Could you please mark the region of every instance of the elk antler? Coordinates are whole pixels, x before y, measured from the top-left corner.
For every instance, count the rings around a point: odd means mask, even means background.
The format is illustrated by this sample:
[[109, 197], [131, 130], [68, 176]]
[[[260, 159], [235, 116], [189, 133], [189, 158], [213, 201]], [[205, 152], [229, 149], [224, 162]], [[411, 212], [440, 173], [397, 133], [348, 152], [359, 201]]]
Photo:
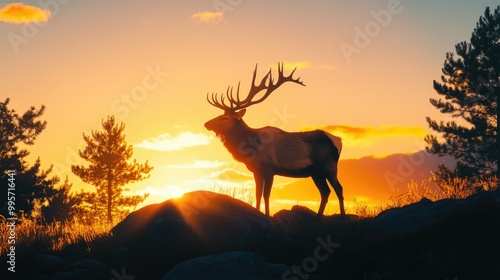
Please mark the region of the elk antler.
[[[243, 109], [263, 101], [276, 89], [286, 82], [293, 82], [305, 86], [301, 80], [300, 82], [300, 77], [296, 79], [292, 77], [296, 69], [293, 70], [289, 76], [283, 76], [283, 63], [278, 63], [278, 79], [275, 84], [272, 74], [272, 69], [264, 76], [259, 85], [255, 85], [255, 81], [257, 72], [257, 64], [256, 66], [253, 75], [251, 88], [247, 96], [244, 100], [240, 100], [240, 95], [239, 91], [240, 87], [240, 83], [239, 81], [236, 93], [236, 98], [233, 94], [233, 87], [229, 85], [225, 95], [221, 94], [220, 99], [216, 92], [211, 94], [211, 99], [209, 98], [209, 94], [207, 94], [207, 101], [212, 105], [225, 111], [234, 112], [237, 110]], [[266, 91], [262, 97], [256, 100], [252, 100], [257, 94], [265, 89]], [[225, 100], [228, 100], [229, 104], [225, 104]]]

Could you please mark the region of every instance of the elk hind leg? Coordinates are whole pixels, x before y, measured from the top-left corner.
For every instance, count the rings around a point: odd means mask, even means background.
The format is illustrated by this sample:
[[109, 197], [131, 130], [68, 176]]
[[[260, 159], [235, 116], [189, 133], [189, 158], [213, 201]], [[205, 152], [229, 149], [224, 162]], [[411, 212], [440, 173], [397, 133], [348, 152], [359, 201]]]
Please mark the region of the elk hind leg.
[[313, 175], [312, 178], [315, 184], [320, 192], [321, 196], [321, 200], [320, 205], [318, 212], [318, 217], [322, 217], [327, 203], [330, 192], [331, 192], [329, 187], [326, 181], [326, 178], [322, 176], [317, 175]]
[[344, 201], [343, 194], [343, 188], [339, 181], [338, 182], [336, 169], [335, 167], [335, 171], [328, 175], [328, 180], [332, 186], [338, 198], [341, 215], [343, 218], [345, 215]]

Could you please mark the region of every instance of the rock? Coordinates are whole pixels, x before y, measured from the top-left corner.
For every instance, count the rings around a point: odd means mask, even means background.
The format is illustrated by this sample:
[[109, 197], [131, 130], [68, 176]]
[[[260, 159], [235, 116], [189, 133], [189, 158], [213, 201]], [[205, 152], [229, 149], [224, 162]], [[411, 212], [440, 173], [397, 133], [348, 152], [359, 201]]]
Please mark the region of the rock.
[[199, 279], [210, 280], [238, 279], [243, 280], [255, 280], [253, 279], [268, 280], [281, 279], [284, 272], [291, 268], [282, 264], [276, 264], [268, 262], [265, 258], [255, 253], [244, 251], [237, 251], [235, 252], [228, 252], [216, 255], [195, 258], [177, 265], [162, 278], [162, 280], [179, 280], [190, 279], [195, 280]]
[[347, 215], [343, 217], [340, 215], [324, 216], [320, 218], [317, 217], [317, 213], [306, 207], [295, 205], [289, 210], [282, 210], [276, 213], [272, 218], [274, 223], [281, 232], [293, 238], [299, 238], [313, 234], [317, 235], [321, 233], [334, 231], [340, 227], [344, 227], [346, 223], [355, 222], [360, 220], [360, 217], [353, 215]]
[[447, 199], [434, 202], [427, 199], [423, 199], [419, 202], [399, 208], [390, 209], [383, 212], [376, 217], [370, 227], [369, 227], [361, 244], [361, 248], [373, 247], [378, 245], [405, 239], [418, 234], [441, 222], [445, 217], [463, 205], [463, 200]]
[[39, 254], [35, 256], [34, 256], [32, 260], [33, 265], [33, 269], [36, 275], [46, 275], [54, 272], [60, 268], [65, 264], [65, 261], [61, 258], [60, 257], [48, 254]]
[[[227, 251], [237, 251], [242, 250], [259, 252], [265, 255], [273, 253], [274, 249], [282, 242], [283, 238], [270, 219], [250, 205], [228, 196], [206, 191], [194, 191], [176, 199], [172, 199], [159, 204], [150, 205], [133, 212], [111, 230], [115, 246], [129, 248], [142, 257], [134, 263], [138, 270], [140, 266], [146, 266], [152, 269], [163, 268], [163, 273], [177, 263], [199, 256], [215, 254]], [[150, 277], [158, 276], [155, 274]], [[144, 270], [148, 268], [140, 268]]]
[[281, 210], [273, 216], [273, 220], [277, 227], [285, 234], [291, 236], [299, 236], [310, 233], [310, 232], [319, 230], [323, 228], [322, 220], [316, 216], [318, 215], [307, 207], [295, 205], [291, 210]]
[[120, 243], [138, 242], [140, 246], [149, 245], [156, 247], [169, 246], [188, 238], [193, 238], [202, 243], [206, 247], [222, 250], [246, 249], [263, 240], [270, 240], [279, 236], [278, 232], [269, 218], [251, 206], [245, 203], [225, 195], [204, 191], [197, 191], [184, 194], [181, 198], [169, 200], [160, 204], [149, 205], [130, 214], [121, 222], [112, 229], [113, 238]]
[[70, 263], [59, 271], [46, 278], [48, 280], [85, 280], [89, 279], [96, 280], [108, 280], [113, 277], [111, 267], [102, 263], [92, 259], [82, 259], [75, 262]]
[[[434, 229], [453, 220], [458, 220], [462, 219], [466, 216], [471, 216], [466, 212], [479, 211], [488, 205], [493, 207], [492, 211], [500, 211], [490, 204], [498, 204], [500, 207], [500, 194], [493, 192], [481, 192], [464, 199], [445, 199], [434, 202], [427, 199], [423, 199], [419, 202], [402, 207], [387, 210], [378, 215], [368, 229], [362, 241], [361, 246], [363, 248], [375, 247], [388, 242], [404, 241], [411, 237], [429, 233]], [[469, 218], [473, 219], [481, 219], [485, 216], [478, 216]]]
[[498, 252], [500, 248], [499, 229], [496, 225], [500, 224], [500, 192], [481, 192], [464, 199], [446, 199], [434, 202], [425, 199], [417, 203], [386, 211], [377, 216], [369, 226], [360, 244], [359, 254], [363, 258], [362, 263], [370, 268], [376, 267], [378, 271], [391, 271], [400, 278], [439, 278], [444, 279], [460, 275], [459, 278], [486, 279], [494, 275], [499, 275], [500, 270], [494, 263], [499, 261]]

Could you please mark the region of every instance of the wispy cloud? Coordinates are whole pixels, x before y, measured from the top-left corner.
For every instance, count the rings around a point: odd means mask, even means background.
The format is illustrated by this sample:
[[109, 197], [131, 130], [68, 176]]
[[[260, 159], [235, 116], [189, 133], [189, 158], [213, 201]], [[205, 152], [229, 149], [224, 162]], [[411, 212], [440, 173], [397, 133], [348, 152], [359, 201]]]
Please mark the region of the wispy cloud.
[[254, 185], [253, 177], [249, 172], [241, 171], [231, 167], [226, 167], [226, 168], [212, 172], [208, 175], [203, 176], [200, 178], [190, 181], [192, 182], [200, 184], [207, 186], [232, 187], [238, 187], [250, 185]]
[[196, 22], [199, 23], [207, 23], [218, 24], [224, 21], [224, 13], [222, 12], [211, 12], [205, 11], [203, 12], [199, 12], [192, 15], [191, 14], [191, 19]]
[[250, 180], [253, 180], [253, 176], [249, 173], [234, 169], [235, 168], [226, 168], [222, 170], [212, 173], [211, 176], [213, 179], [220, 180], [231, 181], [242, 182], [246, 182]]
[[365, 146], [372, 143], [377, 140], [382, 139], [399, 137], [422, 138], [427, 134], [424, 128], [420, 126], [383, 126], [379, 127], [361, 126], [337, 125], [326, 125], [328, 126], [316, 127], [303, 127], [303, 131], [318, 129], [324, 130], [342, 138], [345, 145], [350, 146]]
[[184, 148], [196, 146], [207, 145], [213, 137], [209, 136], [202, 133], [195, 133], [186, 131], [184, 132], [180, 132], [174, 136], [168, 133], [165, 133], [155, 137], [148, 139], [143, 140], [141, 143], [135, 145], [135, 147], [147, 149], [151, 150], [166, 151], [171, 151], [180, 150]]
[[167, 165], [167, 168], [191, 169], [212, 169], [219, 168], [229, 163], [225, 162], [216, 161], [204, 160], [195, 160], [190, 163], [186, 164], [171, 164]]
[[11, 3], [0, 8], [0, 21], [7, 23], [14, 24], [22, 24], [44, 22], [50, 19], [51, 15], [50, 11], [39, 8], [39, 7], [28, 5], [21, 3]]
[[285, 61], [284, 63], [283, 61], [284, 69], [287, 70], [292, 70], [296, 68], [297, 70], [306, 69], [312, 67], [312, 63], [309, 61]]

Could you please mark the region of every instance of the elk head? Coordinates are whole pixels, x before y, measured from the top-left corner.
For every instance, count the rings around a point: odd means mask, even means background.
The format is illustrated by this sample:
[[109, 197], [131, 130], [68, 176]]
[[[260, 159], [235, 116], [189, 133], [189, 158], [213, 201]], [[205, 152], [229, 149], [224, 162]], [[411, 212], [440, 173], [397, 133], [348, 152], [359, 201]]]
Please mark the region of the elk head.
[[[257, 71], [257, 64], [256, 66], [253, 75], [251, 88], [246, 98], [242, 100], [240, 98], [240, 82], [238, 85], [235, 96], [233, 93], [233, 87], [229, 86], [227, 89], [226, 93], [219, 96], [215, 93], [207, 94], [207, 100], [211, 105], [220, 109], [224, 110], [224, 114], [218, 116], [206, 122], [205, 126], [208, 130], [212, 130], [218, 135], [224, 135], [232, 130], [232, 129], [236, 123], [241, 122], [248, 106], [262, 102], [276, 89], [286, 82], [293, 82], [304, 86], [303, 82], [299, 78], [295, 79], [292, 77], [296, 69], [293, 70], [289, 76], [284, 76], [283, 71], [283, 63], [278, 63], [278, 78], [275, 82], [272, 76], [272, 69], [266, 74], [257, 86], [255, 82]], [[264, 94], [261, 97], [254, 100], [257, 94], [265, 90]]]
[[241, 122], [244, 115], [247, 109], [243, 109], [239, 111], [225, 111], [225, 113], [214, 118], [210, 120], [205, 123], [205, 127], [209, 130], [214, 131], [218, 135], [224, 135], [231, 131], [234, 126], [236, 122]]

